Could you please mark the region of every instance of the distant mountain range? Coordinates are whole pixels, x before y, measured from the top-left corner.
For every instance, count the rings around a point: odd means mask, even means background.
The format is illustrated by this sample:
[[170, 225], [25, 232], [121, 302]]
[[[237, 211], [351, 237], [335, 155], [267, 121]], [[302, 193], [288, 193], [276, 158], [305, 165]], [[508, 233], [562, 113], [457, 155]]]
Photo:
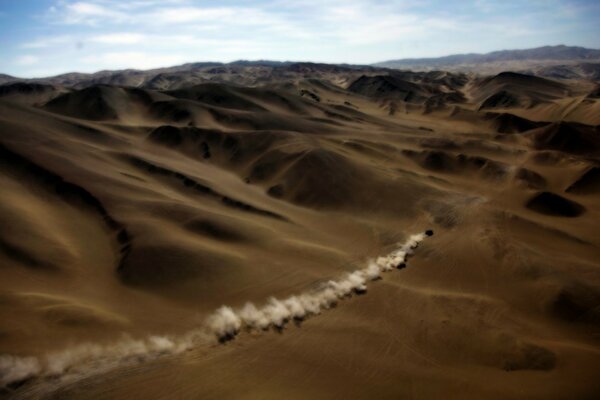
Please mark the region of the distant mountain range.
[[518, 50], [505, 50], [482, 54], [475, 53], [451, 55], [442, 57], [432, 58], [412, 58], [392, 60], [377, 63], [373, 65], [384, 67], [395, 68], [402, 68], [408, 66], [420, 66], [429, 67], [450, 66], [464, 64], [474, 64], [507, 61], [540, 61], [552, 60], [569, 61], [600, 60], [600, 50], [569, 46], [560, 45], [556, 46], [547, 46], [530, 49]]
[[146, 70], [129, 69], [110, 71], [101, 71], [94, 73], [81, 73], [73, 72], [45, 78], [25, 79], [0, 74], [0, 85], [21, 82], [38, 83], [73, 88], [83, 88], [99, 84], [134, 87], [140, 87], [157, 90], [175, 89], [192, 85], [209, 82], [232, 83], [245, 86], [260, 86], [265, 83], [286, 82], [292, 77], [322, 79], [335, 82], [343, 86], [362, 74], [385, 73], [390, 69], [365, 65], [331, 64], [302, 62], [254, 61], [241, 60], [229, 63], [207, 62], [190, 63], [176, 66]]
[[376, 63], [375, 66], [398, 69], [425, 70], [442, 70], [466, 72], [475, 72], [485, 74], [491, 74], [509, 70], [535, 73], [537, 69], [561, 65], [569, 65], [593, 62], [600, 63], [600, 50], [571, 46], [560, 45], [556, 46], [549, 46], [520, 50], [505, 50], [482, 54], [473, 53], [452, 55], [435, 58], [413, 58], [392, 60]]
[[127, 69], [92, 73], [68, 73], [45, 78], [26, 79], [0, 74], [0, 85], [14, 82], [25, 81], [69, 87], [80, 88], [101, 84], [141, 87], [152, 89], [171, 89], [186, 86], [193, 83], [214, 82], [229, 82], [248, 86], [259, 86], [263, 83], [275, 80], [286, 80], [292, 75], [304, 78], [331, 78], [341, 85], [347, 84], [358, 74], [381, 74], [394, 69], [421, 71], [442, 70], [452, 72], [469, 72], [484, 75], [493, 75], [506, 71], [510, 71], [556, 79], [579, 79], [600, 80], [600, 50], [560, 45], [523, 50], [506, 50], [483, 54], [463, 54], [434, 58], [406, 59], [393, 60], [367, 65], [333, 64], [302, 62], [259, 60], [255, 61], [241, 60], [228, 63], [212, 62], [198, 62], [169, 67], [146, 70]]

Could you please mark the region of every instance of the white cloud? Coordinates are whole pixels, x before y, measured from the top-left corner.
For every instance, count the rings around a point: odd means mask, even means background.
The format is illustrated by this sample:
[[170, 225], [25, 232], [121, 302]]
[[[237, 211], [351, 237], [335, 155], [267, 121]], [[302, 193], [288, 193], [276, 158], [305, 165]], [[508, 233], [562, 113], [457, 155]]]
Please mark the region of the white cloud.
[[391, 42], [405, 42], [409, 40], [421, 40], [435, 33], [458, 30], [459, 26], [457, 22], [445, 19], [429, 16], [423, 16], [409, 9], [400, 11], [393, 6], [362, 1], [354, 1], [342, 5], [328, 6], [322, 6], [322, 11], [316, 18], [324, 28], [322, 34], [338, 41], [353, 45], [370, 45]]
[[[474, 0], [455, 2], [436, 0], [400, 0], [394, 1], [360, 0], [263, 0], [256, 2], [245, 0], [212, 1], [202, 0], [54, 0], [45, 9], [44, 17], [36, 19], [40, 25], [29, 32], [48, 32], [44, 37], [30, 36], [16, 43], [0, 64], [7, 72], [22, 73], [39, 69], [91, 71], [103, 68], [151, 68], [189, 61], [251, 59], [303, 60], [310, 61], [367, 63], [393, 58], [437, 56], [460, 52], [484, 51], [566, 41], [574, 43], [577, 14], [594, 14], [563, 0], [532, 0], [525, 6], [516, 0], [497, 2], [490, 0]], [[16, 58], [25, 54], [30, 56], [19, 61], [27, 63], [38, 57], [40, 62], [28, 68], [16, 65]], [[593, 29], [584, 23], [579, 30], [589, 36]], [[559, 4], [570, 4], [569, 10], [564, 11]]]
[[100, 35], [91, 37], [89, 40], [93, 42], [104, 44], [110, 44], [114, 45], [119, 44], [135, 44], [143, 42], [146, 38], [146, 36], [142, 34], [136, 33], [120, 32], [122, 33], [113, 33]]
[[114, 7], [109, 7], [93, 2], [77, 2], [75, 3], [68, 3], [60, 9], [55, 8], [50, 10], [50, 14], [54, 17], [54, 15], [58, 14], [59, 18], [56, 22], [70, 24], [84, 24], [95, 25], [102, 21], [110, 21], [115, 22], [127, 20], [127, 14], [121, 11], [117, 11]]
[[107, 8], [98, 4], [82, 2], [78, 2], [67, 5], [67, 9], [73, 13], [83, 16], [111, 16], [114, 12]]
[[195, 7], [178, 7], [176, 8], [165, 8], [159, 9], [151, 14], [152, 20], [153, 22], [162, 24], [179, 23], [215, 21], [228, 20], [234, 17], [239, 13], [243, 13], [247, 10], [228, 7], [205, 8]]
[[18, 56], [15, 60], [15, 64], [16, 64], [20, 66], [28, 66], [36, 64], [39, 62], [39, 58], [35, 56], [31, 55], [21, 55], [23, 56]]
[[21, 47], [24, 48], [34, 49], [52, 47], [52, 46], [63, 45], [70, 42], [74, 43], [75, 41], [71, 36], [59, 35], [60, 36], [48, 37], [41, 37], [28, 42], [22, 44]]
[[157, 54], [142, 52], [133, 51], [129, 52], [110, 52], [97, 54], [85, 57], [81, 61], [85, 64], [92, 65], [96, 68], [108, 68], [123, 69], [127, 68], [142, 69], [149, 69], [173, 65], [185, 62], [186, 60], [185, 56], [181, 54]]

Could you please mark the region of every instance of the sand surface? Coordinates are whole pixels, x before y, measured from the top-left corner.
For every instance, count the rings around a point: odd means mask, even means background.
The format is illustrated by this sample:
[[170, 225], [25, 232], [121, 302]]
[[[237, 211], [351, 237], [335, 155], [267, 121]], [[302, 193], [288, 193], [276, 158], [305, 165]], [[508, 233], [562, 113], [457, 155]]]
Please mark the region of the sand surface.
[[[451, 73], [328, 74], [312, 80], [306, 73], [280, 77], [253, 87], [224, 83], [193, 83], [164, 91], [98, 84], [78, 89], [50, 86], [4, 90], [0, 105], [0, 361], [1, 398], [72, 399], [439, 399], [591, 399], [600, 397], [600, 130], [600, 104], [593, 81], [556, 81], [509, 73], [483, 78]], [[428, 229], [436, 233], [422, 241], [403, 269], [390, 271], [339, 301], [321, 313], [262, 330], [241, 324], [234, 339], [220, 343], [205, 321], [223, 304], [238, 311], [249, 301], [259, 306], [276, 299], [317, 291], [399, 248], [410, 236]]]

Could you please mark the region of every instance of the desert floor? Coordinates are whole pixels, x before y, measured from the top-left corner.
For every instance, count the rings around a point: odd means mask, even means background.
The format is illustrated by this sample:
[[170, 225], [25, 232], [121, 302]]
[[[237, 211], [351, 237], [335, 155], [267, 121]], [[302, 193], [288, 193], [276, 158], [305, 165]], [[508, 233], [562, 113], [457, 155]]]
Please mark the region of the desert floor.
[[[380, 94], [390, 83], [365, 76], [349, 85], [336, 85], [326, 80], [302, 79], [255, 88], [217, 82], [164, 91], [101, 85], [80, 89], [25, 90], [0, 99], [0, 366], [4, 398], [93, 399], [421, 399], [591, 399], [600, 397], [600, 132], [600, 99], [586, 95], [592, 88], [580, 82], [563, 83], [503, 74], [487, 79], [455, 81], [449, 74], [406, 84], [411, 95], [402, 99]], [[234, 339], [223, 343], [204, 329], [206, 318], [222, 304], [239, 310], [248, 300], [257, 305], [313, 290], [327, 281], [364, 267], [369, 260], [389, 253], [410, 236], [432, 228], [436, 234], [422, 241], [403, 269], [391, 271], [369, 285], [366, 293], [341, 299], [336, 306], [303, 321], [290, 321], [281, 329], [241, 330]], [[130, 349], [154, 337], [193, 343], [185, 351]]]

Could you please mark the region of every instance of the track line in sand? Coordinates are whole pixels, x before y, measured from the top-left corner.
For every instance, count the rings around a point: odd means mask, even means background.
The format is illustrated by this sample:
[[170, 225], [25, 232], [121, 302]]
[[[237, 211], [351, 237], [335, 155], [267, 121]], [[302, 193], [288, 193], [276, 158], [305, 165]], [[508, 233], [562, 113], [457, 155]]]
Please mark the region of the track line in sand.
[[381, 279], [382, 273], [405, 267], [406, 260], [426, 237], [433, 235], [431, 230], [411, 236], [390, 254], [369, 261], [365, 267], [349, 273], [336, 280], [329, 280], [315, 289], [281, 300], [271, 297], [264, 306], [258, 307], [249, 302], [237, 309], [223, 305], [207, 318], [205, 324], [198, 329], [179, 336], [149, 336], [142, 339], [124, 338], [114, 343], [101, 345], [89, 343], [75, 346], [40, 357], [26, 356], [0, 355], [0, 387], [9, 393], [23, 384], [35, 379], [43, 379], [51, 382], [49, 386], [58, 387], [91, 376], [103, 373], [116, 368], [136, 365], [169, 355], [176, 355], [200, 346], [214, 343], [215, 338], [222, 343], [233, 339], [244, 330], [265, 331], [270, 329], [281, 330], [291, 321], [300, 321], [319, 314], [335, 306], [343, 299], [366, 292], [368, 282]]

